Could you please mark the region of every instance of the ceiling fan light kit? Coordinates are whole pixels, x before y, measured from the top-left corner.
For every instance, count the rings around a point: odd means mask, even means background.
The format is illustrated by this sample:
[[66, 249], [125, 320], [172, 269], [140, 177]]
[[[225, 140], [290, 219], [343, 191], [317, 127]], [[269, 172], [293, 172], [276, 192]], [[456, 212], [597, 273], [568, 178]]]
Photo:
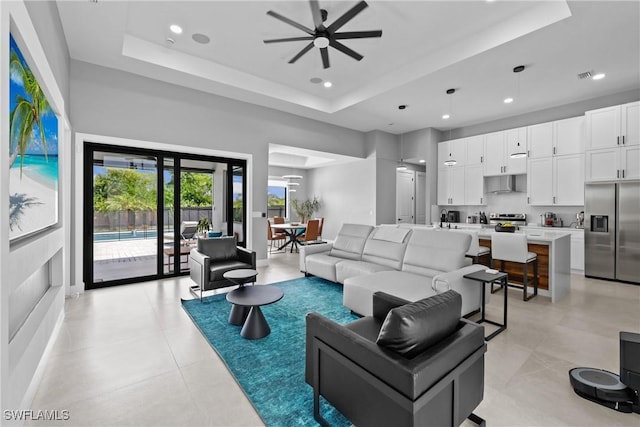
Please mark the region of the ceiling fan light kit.
[[337, 32], [338, 30], [350, 21], [363, 10], [368, 7], [366, 1], [361, 1], [337, 19], [327, 27], [323, 24], [327, 20], [328, 13], [325, 9], [321, 9], [317, 0], [309, 0], [314, 26], [313, 30], [274, 11], [270, 10], [267, 14], [300, 30], [307, 34], [307, 36], [294, 37], [275, 39], [263, 40], [264, 44], [285, 42], [304, 41], [310, 42], [300, 50], [289, 62], [290, 64], [294, 63], [314, 47], [317, 47], [320, 51], [321, 58], [324, 69], [330, 68], [328, 48], [330, 46], [337, 50], [354, 59], [359, 61], [364, 57], [337, 40], [368, 38], [377, 38], [382, 36], [382, 30]]

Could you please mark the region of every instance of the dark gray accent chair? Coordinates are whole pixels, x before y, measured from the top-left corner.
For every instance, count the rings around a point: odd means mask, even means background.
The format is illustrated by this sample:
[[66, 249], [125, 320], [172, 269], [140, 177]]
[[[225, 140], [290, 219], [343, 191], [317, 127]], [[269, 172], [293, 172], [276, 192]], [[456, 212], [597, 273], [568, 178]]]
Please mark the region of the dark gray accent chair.
[[256, 256], [255, 252], [241, 247], [236, 246], [236, 241], [234, 237], [219, 237], [221, 238], [198, 239], [196, 248], [192, 249], [189, 256], [189, 263], [190, 277], [195, 283], [190, 289], [193, 294], [202, 299], [202, 292], [235, 285], [234, 283], [224, 278], [223, 274], [228, 271], [238, 269], [256, 269]]
[[[323, 397], [357, 426], [458, 426], [467, 418], [479, 425], [485, 426], [485, 421], [472, 412], [483, 399], [484, 383], [484, 354], [486, 350], [484, 327], [460, 317], [461, 296], [453, 290], [412, 303], [382, 292], [373, 294], [373, 316], [364, 317], [345, 325], [340, 325], [317, 313], [309, 313], [306, 318], [306, 362], [305, 379], [314, 389], [314, 417], [323, 427], [329, 424], [320, 414], [319, 397]], [[389, 312], [395, 308], [393, 316]]]

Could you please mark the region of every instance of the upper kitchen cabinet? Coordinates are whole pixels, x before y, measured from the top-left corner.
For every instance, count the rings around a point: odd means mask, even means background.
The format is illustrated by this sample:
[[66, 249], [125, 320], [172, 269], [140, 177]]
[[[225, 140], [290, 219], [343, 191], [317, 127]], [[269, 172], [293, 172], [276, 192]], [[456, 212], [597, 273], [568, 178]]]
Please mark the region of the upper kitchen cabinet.
[[599, 149], [640, 144], [640, 101], [631, 103], [585, 112], [586, 122], [587, 149]]
[[553, 155], [571, 155], [584, 153], [585, 149], [585, 119], [583, 115], [579, 117], [571, 118], [552, 122], [553, 130]]
[[584, 116], [529, 126], [527, 135], [528, 155], [529, 159], [543, 158], [560, 155], [567, 155], [580, 154], [584, 153], [585, 147]]
[[485, 136], [481, 135], [465, 138], [466, 152], [466, 166], [479, 165], [483, 164], [484, 158], [484, 137]]
[[587, 148], [585, 155], [586, 161], [586, 181], [590, 182], [599, 181], [640, 179], [640, 101], [627, 104], [599, 109], [585, 113], [586, 118]]
[[455, 140], [445, 141], [438, 144], [438, 167], [442, 166], [447, 161], [455, 160], [455, 166], [464, 166], [466, 159], [466, 138], [465, 138]]
[[485, 150], [484, 161], [485, 165], [484, 172], [485, 176], [505, 175], [526, 174], [526, 169], [527, 135], [526, 128], [519, 128], [506, 131], [496, 132], [485, 135]]

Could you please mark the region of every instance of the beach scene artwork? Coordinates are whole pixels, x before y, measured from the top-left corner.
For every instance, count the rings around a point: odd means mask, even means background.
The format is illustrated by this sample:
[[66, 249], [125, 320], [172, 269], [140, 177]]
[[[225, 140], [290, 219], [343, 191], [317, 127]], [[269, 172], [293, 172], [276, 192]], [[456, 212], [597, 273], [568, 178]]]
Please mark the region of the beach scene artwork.
[[33, 73], [29, 67], [13, 36], [10, 36], [10, 83], [9, 87], [10, 107], [10, 127], [9, 150], [10, 174], [9, 178], [10, 240], [28, 236], [58, 223], [58, 120]]

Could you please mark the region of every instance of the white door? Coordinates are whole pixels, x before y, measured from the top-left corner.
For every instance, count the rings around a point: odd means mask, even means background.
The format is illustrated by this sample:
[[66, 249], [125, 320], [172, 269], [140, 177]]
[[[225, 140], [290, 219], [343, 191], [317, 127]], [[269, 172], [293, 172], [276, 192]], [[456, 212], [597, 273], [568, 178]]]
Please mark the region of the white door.
[[556, 156], [554, 159], [553, 171], [554, 169], [554, 180], [555, 194], [554, 204], [568, 206], [584, 206], [584, 165], [585, 163], [583, 154], [576, 155]]
[[396, 207], [397, 223], [414, 223], [415, 199], [414, 171], [410, 171], [397, 171], [396, 178]]
[[426, 172], [416, 172], [415, 183], [415, 224], [426, 224], [426, 214], [427, 210], [426, 201]]
[[620, 149], [620, 158], [621, 178], [626, 179], [640, 179], [640, 145], [634, 145], [630, 146], [625, 146]]
[[484, 155], [484, 138], [481, 134], [477, 136], [465, 138], [466, 142], [466, 161], [465, 165], [477, 165], [483, 163]]
[[451, 204], [460, 206], [465, 204], [465, 167], [452, 167], [449, 176], [450, 180], [450, 184]]

